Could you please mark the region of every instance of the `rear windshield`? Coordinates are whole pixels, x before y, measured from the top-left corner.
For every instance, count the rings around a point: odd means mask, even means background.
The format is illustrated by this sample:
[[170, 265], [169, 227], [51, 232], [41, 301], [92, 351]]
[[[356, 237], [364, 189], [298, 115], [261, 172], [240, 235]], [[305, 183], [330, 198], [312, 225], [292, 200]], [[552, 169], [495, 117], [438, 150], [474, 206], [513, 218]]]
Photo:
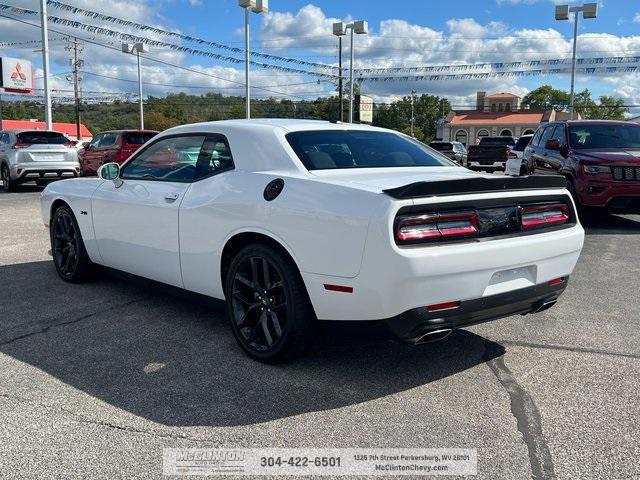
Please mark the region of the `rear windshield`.
[[433, 142], [428, 145], [432, 148], [439, 151], [446, 151], [453, 150], [453, 145], [452, 143], [444, 142]]
[[480, 141], [480, 145], [485, 146], [501, 146], [514, 145], [515, 143], [513, 137], [483, 137]]
[[320, 131], [305, 131], [289, 133], [286, 137], [289, 143], [306, 168], [310, 170], [360, 168], [403, 167], [426, 166], [451, 166], [455, 164], [423, 144], [404, 136], [389, 132], [349, 130], [345, 131], [337, 130], [324, 130]]
[[17, 139], [19, 143], [26, 144], [46, 144], [59, 145], [69, 143], [69, 139], [62, 134], [57, 132], [45, 131], [39, 131], [37, 132], [23, 132], [17, 134]]
[[592, 149], [615, 148], [640, 148], [640, 125], [617, 125], [579, 125], [569, 127], [569, 140], [571, 148], [576, 149]]
[[154, 132], [128, 132], [123, 134], [123, 143], [129, 145], [141, 145], [145, 143], [152, 138], [158, 134]]
[[517, 151], [524, 151], [524, 150], [530, 142], [532, 137], [533, 136], [524, 136], [519, 138], [512, 150]]

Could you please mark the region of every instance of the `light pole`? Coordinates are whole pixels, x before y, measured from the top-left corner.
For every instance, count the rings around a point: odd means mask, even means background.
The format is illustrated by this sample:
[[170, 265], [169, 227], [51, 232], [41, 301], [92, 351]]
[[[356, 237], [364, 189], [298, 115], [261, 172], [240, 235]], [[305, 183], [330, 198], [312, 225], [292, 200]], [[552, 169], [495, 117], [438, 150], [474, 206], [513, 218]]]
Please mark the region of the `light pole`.
[[125, 53], [136, 54], [137, 58], [138, 80], [139, 99], [140, 119], [140, 130], [144, 130], [144, 116], [143, 95], [142, 84], [141, 61], [140, 53], [148, 53], [149, 49], [147, 45], [143, 43], [137, 43], [133, 44], [123, 43], [122, 46], [122, 51]]
[[359, 20], [345, 26], [345, 30], [350, 28], [350, 64], [349, 81], [350, 85], [349, 102], [349, 123], [353, 123], [353, 112], [354, 90], [354, 81], [353, 77], [354, 69], [354, 34], [368, 34], [368, 23], [363, 20]]
[[338, 83], [339, 99], [339, 121], [343, 121], [344, 104], [343, 93], [343, 80], [342, 57], [342, 38], [346, 33], [346, 26], [344, 22], [338, 22], [333, 24], [333, 34], [338, 37], [339, 61], [339, 79]]
[[251, 119], [250, 106], [250, 30], [249, 13], [250, 8], [254, 13], [264, 13], [268, 12], [268, 0], [238, 0], [239, 6], [244, 9], [245, 33], [245, 77], [246, 115], [245, 114], [246, 119]]
[[412, 90], [411, 95], [411, 136], [414, 137], [414, 122], [415, 118], [414, 113], [414, 104], [415, 94], [417, 93], [416, 90]]
[[586, 3], [580, 6], [558, 5], [555, 10], [555, 20], [568, 20], [570, 12], [574, 14], [573, 50], [572, 55], [571, 87], [569, 111], [572, 120], [574, 118], [575, 83], [575, 73], [577, 60], [576, 56], [577, 48], [577, 37], [579, 18], [579, 12], [583, 12], [583, 18], [588, 19], [592, 19], [597, 17], [598, 3]]
[[42, 44], [44, 92], [45, 114], [46, 130], [52, 130], [52, 109], [48, 76], [49, 78], [49, 55], [48, 32], [48, 25], [47, 4], [47, 0], [41, 0], [40, 4], [41, 6], [41, 24]]

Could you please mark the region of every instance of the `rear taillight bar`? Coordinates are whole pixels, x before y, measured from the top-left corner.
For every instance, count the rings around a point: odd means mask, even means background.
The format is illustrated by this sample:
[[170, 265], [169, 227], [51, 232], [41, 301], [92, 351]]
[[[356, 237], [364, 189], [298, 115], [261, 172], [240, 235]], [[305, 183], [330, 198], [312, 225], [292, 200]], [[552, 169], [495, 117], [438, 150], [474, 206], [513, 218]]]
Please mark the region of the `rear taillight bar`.
[[425, 214], [421, 215], [398, 217], [395, 227], [395, 236], [397, 244], [404, 244], [417, 243], [453, 239], [475, 237], [479, 234], [479, 221], [478, 214], [474, 211], [469, 211], [465, 212]]
[[18, 149], [30, 147], [31, 145], [31, 144], [19, 142], [15, 143], [12, 148], [14, 149]]
[[568, 205], [560, 203], [556, 204], [527, 206], [520, 207], [520, 221], [521, 227], [525, 230], [563, 224], [568, 222], [570, 217]]

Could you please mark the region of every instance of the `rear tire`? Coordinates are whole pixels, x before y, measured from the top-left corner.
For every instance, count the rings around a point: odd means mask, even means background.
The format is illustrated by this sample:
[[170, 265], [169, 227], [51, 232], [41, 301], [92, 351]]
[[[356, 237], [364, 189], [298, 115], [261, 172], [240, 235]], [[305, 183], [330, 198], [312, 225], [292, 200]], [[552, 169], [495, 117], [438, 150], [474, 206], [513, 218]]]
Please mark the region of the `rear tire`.
[[299, 356], [307, 350], [313, 336], [315, 324], [315, 316], [304, 284], [296, 266], [290, 258], [278, 250], [262, 244], [252, 244], [242, 249], [232, 260], [225, 282], [225, 290], [228, 315], [233, 333], [239, 345], [251, 357], [263, 362], [274, 362], [291, 359]]
[[52, 217], [50, 225], [50, 232], [51, 250], [55, 267], [58, 274], [62, 280], [72, 283], [80, 283], [89, 279], [92, 272], [92, 264], [86, 251], [79, 227], [72, 211], [66, 204], [56, 209]]
[[16, 192], [17, 182], [11, 179], [10, 174], [9, 168], [6, 164], [2, 164], [0, 168], [0, 179], [2, 183], [2, 190], [6, 192]]

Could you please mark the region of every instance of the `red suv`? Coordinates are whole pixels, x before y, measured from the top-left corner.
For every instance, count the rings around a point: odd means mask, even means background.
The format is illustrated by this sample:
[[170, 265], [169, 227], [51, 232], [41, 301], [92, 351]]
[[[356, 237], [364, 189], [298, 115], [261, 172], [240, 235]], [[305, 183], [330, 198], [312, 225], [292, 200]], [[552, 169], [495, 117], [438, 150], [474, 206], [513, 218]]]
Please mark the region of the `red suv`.
[[82, 176], [95, 176], [99, 167], [105, 163], [114, 162], [121, 164], [125, 161], [142, 145], [159, 133], [159, 132], [151, 130], [119, 130], [104, 132], [97, 134], [89, 144], [85, 145], [85, 148], [79, 152], [79, 160]]
[[558, 174], [567, 177], [568, 187], [578, 206], [607, 210], [613, 213], [640, 213], [640, 125], [632, 122], [595, 120], [552, 122], [540, 126], [525, 150], [523, 164], [529, 173], [542, 174]]

